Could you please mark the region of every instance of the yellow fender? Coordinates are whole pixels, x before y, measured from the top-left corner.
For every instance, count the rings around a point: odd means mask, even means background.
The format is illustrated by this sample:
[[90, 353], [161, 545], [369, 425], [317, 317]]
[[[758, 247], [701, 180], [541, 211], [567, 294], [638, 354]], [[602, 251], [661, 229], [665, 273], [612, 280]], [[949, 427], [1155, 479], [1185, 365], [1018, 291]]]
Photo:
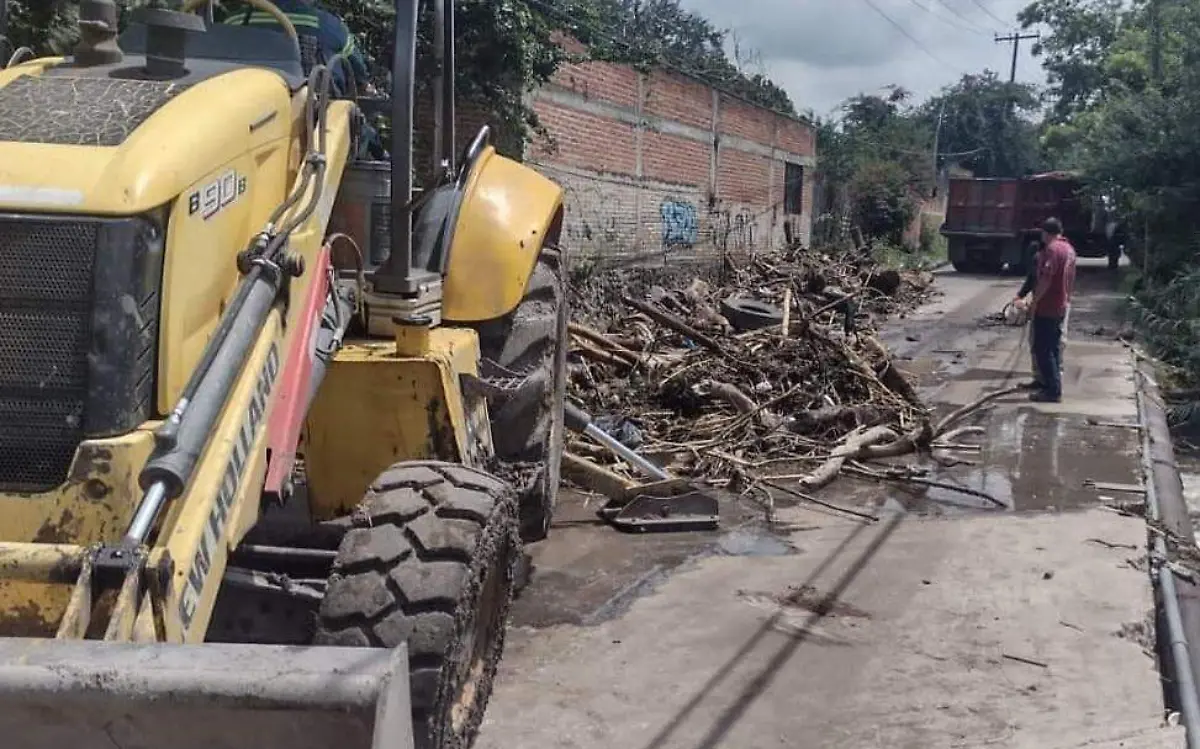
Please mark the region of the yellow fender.
[[487, 146], [480, 154], [466, 183], [449, 254], [443, 286], [443, 319], [463, 323], [483, 322], [507, 315], [520, 303], [543, 246], [558, 242], [562, 221], [562, 188], [533, 169], [498, 154], [492, 146]]

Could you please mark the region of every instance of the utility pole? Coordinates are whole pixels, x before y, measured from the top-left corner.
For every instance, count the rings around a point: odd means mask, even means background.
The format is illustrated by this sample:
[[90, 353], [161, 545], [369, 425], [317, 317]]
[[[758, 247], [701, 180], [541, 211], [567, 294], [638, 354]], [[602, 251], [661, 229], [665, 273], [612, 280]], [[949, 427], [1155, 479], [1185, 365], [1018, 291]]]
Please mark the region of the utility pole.
[[1040, 33], [1022, 35], [1018, 32], [1003, 36], [995, 35], [995, 43], [1012, 43], [1012, 59], [1010, 73], [1010, 83], [1015, 83], [1015, 79], [1018, 57], [1018, 53], [1020, 42], [1024, 40], [1040, 40]]
[[939, 110], [935, 131], [933, 145], [933, 188], [932, 193], [934, 198], [938, 196], [939, 178], [939, 160], [940, 134], [942, 127], [946, 104], [946, 98], [943, 97]]

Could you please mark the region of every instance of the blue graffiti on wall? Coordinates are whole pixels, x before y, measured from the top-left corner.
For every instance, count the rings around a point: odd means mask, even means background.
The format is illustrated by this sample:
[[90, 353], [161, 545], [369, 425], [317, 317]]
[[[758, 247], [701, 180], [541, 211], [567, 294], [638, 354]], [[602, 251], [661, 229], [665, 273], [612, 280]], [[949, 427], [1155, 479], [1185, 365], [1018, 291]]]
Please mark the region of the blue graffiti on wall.
[[664, 200], [660, 206], [662, 242], [664, 247], [675, 247], [690, 248], [694, 246], [698, 239], [698, 219], [696, 207], [691, 203], [674, 200]]

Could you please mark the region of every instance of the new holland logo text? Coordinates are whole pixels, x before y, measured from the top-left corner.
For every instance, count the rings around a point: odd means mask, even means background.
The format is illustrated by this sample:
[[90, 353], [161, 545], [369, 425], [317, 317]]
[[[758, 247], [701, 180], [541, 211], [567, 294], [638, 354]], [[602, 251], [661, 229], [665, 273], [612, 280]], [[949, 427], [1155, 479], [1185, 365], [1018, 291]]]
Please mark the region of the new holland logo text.
[[220, 177], [192, 193], [188, 199], [188, 206], [189, 216], [200, 215], [204, 220], [208, 220], [238, 200], [245, 192], [247, 188], [247, 178], [240, 175], [234, 170], [230, 170]]
[[213, 550], [224, 542], [224, 533], [254, 443], [265, 416], [268, 400], [279, 369], [278, 346], [273, 344], [261, 371], [226, 467], [189, 572], [180, 594], [178, 612], [185, 632], [189, 629], [196, 612], [197, 606], [212, 565]]

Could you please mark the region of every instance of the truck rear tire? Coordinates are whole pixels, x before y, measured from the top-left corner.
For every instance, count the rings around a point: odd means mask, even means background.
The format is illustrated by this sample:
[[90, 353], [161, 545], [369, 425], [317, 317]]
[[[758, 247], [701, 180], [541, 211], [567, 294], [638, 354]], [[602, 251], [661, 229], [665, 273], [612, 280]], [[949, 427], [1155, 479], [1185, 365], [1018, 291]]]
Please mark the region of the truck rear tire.
[[418, 749], [467, 749], [476, 738], [490, 695], [505, 639], [505, 629], [521, 554], [514, 495], [510, 486], [484, 473], [459, 465], [433, 462], [398, 463], [379, 476], [349, 521], [353, 526], [342, 539], [319, 613], [314, 642], [319, 645], [392, 648], [407, 643], [415, 744]]
[[494, 397], [488, 401], [494, 447], [505, 479], [512, 482], [517, 492], [522, 539], [529, 542], [546, 538], [554, 511], [560, 478], [564, 435], [563, 409], [565, 400], [568, 311], [563, 254], [556, 248], [544, 248], [540, 256], [522, 300], [516, 309], [504, 317], [478, 326], [482, 356], [508, 371], [529, 379], [529, 390], [519, 397]]
[[977, 263], [975, 263], [967, 252], [965, 242], [961, 237], [949, 237], [947, 240], [947, 252], [948, 258], [956, 272], [963, 273], [972, 273], [978, 270]]

